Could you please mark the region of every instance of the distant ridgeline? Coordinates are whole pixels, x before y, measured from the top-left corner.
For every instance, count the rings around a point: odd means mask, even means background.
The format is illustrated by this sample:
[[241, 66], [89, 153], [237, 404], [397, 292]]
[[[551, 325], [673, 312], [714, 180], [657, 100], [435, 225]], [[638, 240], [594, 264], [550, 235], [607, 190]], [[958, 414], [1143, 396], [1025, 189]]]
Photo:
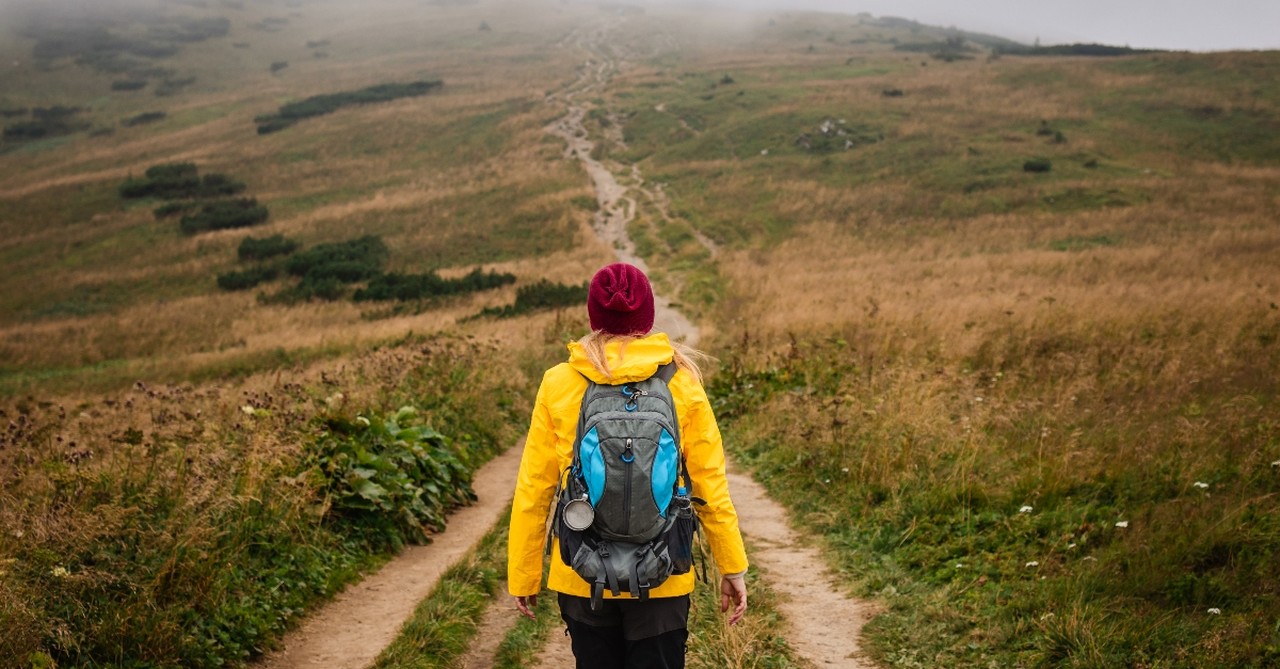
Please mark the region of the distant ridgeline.
[[440, 79], [407, 83], [392, 83], [376, 85], [359, 90], [314, 96], [281, 106], [275, 114], [260, 115], [254, 119], [258, 126], [258, 134], [267, 134], [282, 130], [304, 119], [325, 115], [347, 106], [384, 102], [401, 98], [421, 96], [444, 84]]
[[905, 29], [925, 39], [900, 43], [896, 39], [890, 40], [898, 51], [926, 53], [935, 58], [949, 62], [971, 58], [982, 46], [995, 55], [1040, 56], [1098, 56], [1105, 57], [1157, 53], [1161, 51], [1097, 44], [1074, 44], [1043, 46], [1038, 45], [1031, 46], [1005, 38], [987, 34], [926, 25], [913, 20], [889, 16], [877, 18], [864, 14], [859, 16], [861, 23], [897, 29]]

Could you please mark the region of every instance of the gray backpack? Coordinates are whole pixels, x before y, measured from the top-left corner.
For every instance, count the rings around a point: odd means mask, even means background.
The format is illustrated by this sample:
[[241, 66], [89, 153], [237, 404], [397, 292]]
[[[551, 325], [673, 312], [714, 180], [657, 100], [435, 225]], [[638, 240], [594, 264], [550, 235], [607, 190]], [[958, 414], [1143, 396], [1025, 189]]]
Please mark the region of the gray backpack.
[[676, 371], [674, 363], [661, 366], [652, 378], [622, 385], [589, 384], [582, 401], [571, 466], [566, 469], [558, 495], [553, 530], [559, 535], [562, 560], [592, 585], [592, 609], [598, 609], [606, 587], [615, 597], [624, 591], [641, 600], [671, 575], [687, 573], [692, 566], [692, 545], [696, 519], [689, 490], [689, 479], [680, 445], [678, 421], [668, 383]]

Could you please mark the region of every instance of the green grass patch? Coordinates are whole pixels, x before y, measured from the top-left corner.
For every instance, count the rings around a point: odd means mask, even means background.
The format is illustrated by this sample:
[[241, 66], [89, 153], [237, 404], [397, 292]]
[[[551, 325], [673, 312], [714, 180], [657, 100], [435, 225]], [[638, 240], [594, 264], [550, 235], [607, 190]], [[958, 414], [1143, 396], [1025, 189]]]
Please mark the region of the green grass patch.
[[423, 81], [400, 84], [396, 83], [380, 84], [353, 91], [313, 96], [300, 101], [286, 104], [280, 107], [276, 113], [256, 117], [258, 134], [267, 134], [280, 131], [306, 119], [329, 114], [345, 107], [391, 101], [402, 98], [422, 96], [444, 85], [441, 80]]
[[[868, 629], [877, 657], [890, 666], [1265, 666], [1280, 659], [1280, 630], [1272, 625], [1280, 613], [1280, 572], [1272, 556], [1280, 538], [1275, 461], [1280, 440], [1272, 416], [1280, 397], [1275, 381], [1246, 371], [1276, 356], [1274, 348], [1244, 340], [1232, 355], [1180, 360], [1206, 377], [1235, 380], [1198, 388], [1148, 381], [1140, 389], [1126, 384], [1151, 363], [1138, 356], [1105, 356], [1090, 377], [1099, 384], [1097, 397], [1055, 403], [1056, 383], [1078, 357], [1113, 346], [1101, 331], [1091, 337], [1065, 336], [1052, 340], [1022, 332], [995, 333], [979, 353], [953, 366], [898, 350], [881, 351], [872, 367], [839, 336], [795, 340], [788, 355], [766, 359], [729, 355], [730, 365], [715, 376], [709, 392], [736, 454], [805, 527], [824, 537], [838, 571], [890, 606]], [[1193, 436], [1178, 431], [1188, 416], [1225, 415], [1229, 420], [1199, 420]], [[1241, 395], [1252, 398], [1248, 408], [1229, 408]]]

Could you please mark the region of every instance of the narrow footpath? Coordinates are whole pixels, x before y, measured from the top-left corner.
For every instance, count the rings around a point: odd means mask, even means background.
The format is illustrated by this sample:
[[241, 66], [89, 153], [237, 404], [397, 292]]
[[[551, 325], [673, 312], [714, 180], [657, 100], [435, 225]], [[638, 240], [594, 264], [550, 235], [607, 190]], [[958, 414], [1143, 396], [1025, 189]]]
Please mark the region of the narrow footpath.
[[[874, 613], [874, 605], [847, 597], [816, 549], [804, 543], [790, 525], [785, 509], [768, 497], [764, 489], [748, 475], [731, 470], [729, 483], [745, 539], [752, 548], [752, 559], [773, 590], [781, 594], [780, 609], [788, 624], [782, 632], [801, 659], [818, 667], [848, 667], [852, 669], [876, 669], [864, 656], [859, 643], [862, 627]], [[566, 115], [545, 129], [566, 142], [566, 157], [579, 159], [591, 180], [600, 206], [592, 225], [600, 239], [614, 248], [619, 260], [647, 269], [626, 229], [637, 213], [637, 202], [620, 183], [614, 171], [591, 155], [595, 147], [583, 123], [588, 110], [576, 102], [577, 97], [598, 94], [624, 64], [614, 59], [606, 45], [620, 43], [608, 38], [608, 29], [575, 32], [565, 42], [590, 54], [577, 79], [560, 96], [567, 107]], [[670, 298], [655, 294], [655, 327], [693, 347], [699, 342], [699, 328], [673, 307]], [[537, 666], [560, 669], [575, 666], [569, 639], [556, 628], [538, 659]], [[654, 189], [640, 188], [661, 216], [667, 216], [665, 195], [659, 185]], [[631, 182], [644, 185], [638, 166], [630, 166]], [[717, 250], [709, 240], [703, 242], [714, 257]]]
[[484, 465], [476, 473], [473, 486], [478, 498], [476, 503], [450, 514], [446, 531], [434, 536], [431, 544], [410, 547], [375, 573], [344, 590], [331, 602], [309, 615], [301, 626], [285, 637], [279, 650], [265, 656], [253, 666], [259, 669], [361, 669], [370, 665], [395, 638], [404, 622], [409, 619], [418, 603], [430, 593], [445, 570], [458, 561], [484, 536], [510, 504], [523, 446], [518, 444]]
[[[412, 547], [314, 613], [282, 642], [282, 647], [254, 664], [255, 669], [364, 669], [395, 637], [418, 603], [433, 590], [443, 572], [474, 547], [509, 505], [523, 448], [519, 443], [481, 468], [474, 477], [478, 503], [450, 515], [447, 531], [433, 537], [433, 544]], [[791, 527], [786, 513], [749, 475], [730, 470], [730, 488], [755, 565], [772, 589], [781, 594], [780, 609], [787, 623], [780, 632], [804, 662], [814, 666], [876, 669], [863, 655], [859, 643], [862, 626], [875, 610], [870, 604], [847, 597], [815, 548], [804, 543]], [[608, 52], [608, 27], [572, 33], [561, 46], [583, 49], [589, 55], [576, 80], [557, 96], [566, 104], [566, 114], [545, 130], [566, 141], [566, 157], [581, 161], [595, 188], [600, 207], [593, 220], [593, 230], [616, 251], [618, 259], [646, 269], [626, 231], [639, 205], [609, 167], [592, 157], [593, 144], [583, 124], [588, 109], [575, 101], [581, 95], [602, 90], [622, 64]], [[464, 669], [491, 669], [498, 642], [515, 623], [518, 615], [509, 597], [499, 595], [486, 613], [472, 650], [461, 660]], [[699, 341], [699, 329], [664, 296], [656, 295], [656, 328], [693, 347]], [[575, 665], [568, 638], [558, 625], [531, 666], [566, 669]], [[665, 197], [660, 186], [647, 189], [637, 167], [629, 167], [629, 180], [665, 217]]]

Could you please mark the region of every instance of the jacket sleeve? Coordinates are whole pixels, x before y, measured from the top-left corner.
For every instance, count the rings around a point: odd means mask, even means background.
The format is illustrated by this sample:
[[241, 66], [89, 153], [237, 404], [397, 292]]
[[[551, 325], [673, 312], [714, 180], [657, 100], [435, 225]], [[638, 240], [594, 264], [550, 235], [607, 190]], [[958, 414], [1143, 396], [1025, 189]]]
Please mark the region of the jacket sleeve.
[[726, 462], [722, 439], [704, 388], [686, 372], [676, 376], [685, 382], [680, 384], [683, 399], [680, 403], [681, 440], [691, 481], [693, 494], [707, 502], [705, 506], [695, 505], [703, 532], [707, 538], [716, 565], [722, 574], [744, 573], [748, 565], [736, 510], [730, 497], [726, 471]]
[[526, 596], [537, 594], [541, 588], [543, 558], [546, 538], [546, 524], [558, 480], [559, 469], [556, 452], [557, 439], [548, 402], [548, 382], [545, 374], [536, 399], [517, 479], [510, 521], [508, 551], [508, 589], [513, 596]]

